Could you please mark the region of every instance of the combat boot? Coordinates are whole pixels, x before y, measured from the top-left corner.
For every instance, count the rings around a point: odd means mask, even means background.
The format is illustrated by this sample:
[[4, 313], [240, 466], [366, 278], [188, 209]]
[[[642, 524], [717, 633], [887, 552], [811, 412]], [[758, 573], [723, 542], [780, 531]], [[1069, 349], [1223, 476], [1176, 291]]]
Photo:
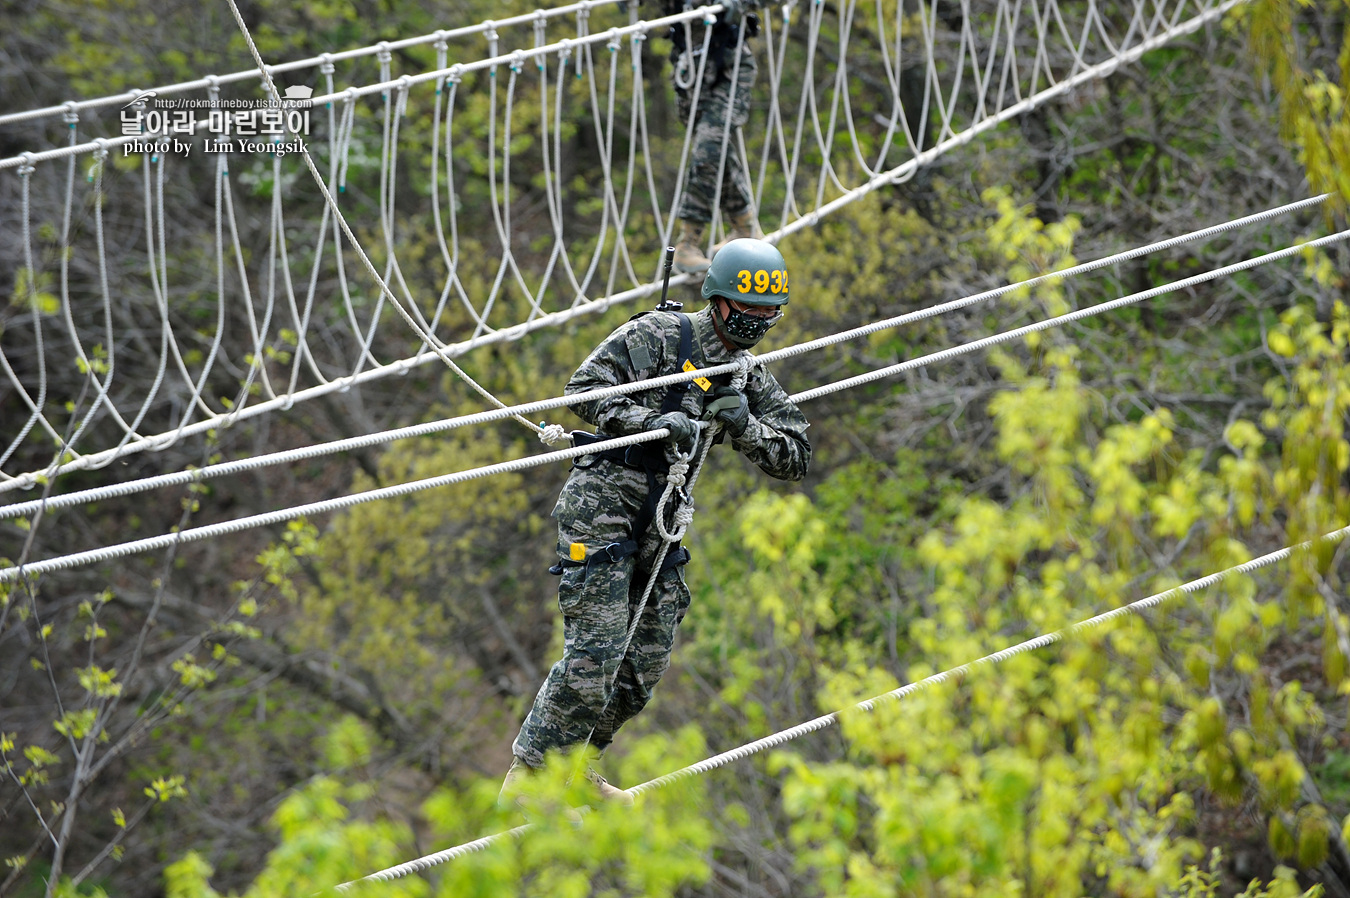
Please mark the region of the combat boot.
[[598, 791], [603, 800], [626, 806], [632, 806], [634, 802], [634, 796], [626, 790], [622, 790], [611, 784], [600, 774], [588, 765], [584, 774], [586, 778]]
[[693, 274], [703, 274], [709, 269], [710, 261], [703, 251], [702, 246], [705, 228], [705, 224], [681, 220], [681, 232], [675, 247], [673, 266], [678, 271]]
[[526, 810], [525, 792], [528, 781], [536, 771], [518, 757], [513, 756], [513, 760], [504, 779], [498, 798], [498, 806], [505, 810], [517, 809]]
[[715, 256], [720, 249], [732, 240], [746, 238], [763, 239], [764, 235], [753, 208], [747, 208], [742, 213], [727, 216], [728, 231], [726, 238], [712, 247], [711, 256]]

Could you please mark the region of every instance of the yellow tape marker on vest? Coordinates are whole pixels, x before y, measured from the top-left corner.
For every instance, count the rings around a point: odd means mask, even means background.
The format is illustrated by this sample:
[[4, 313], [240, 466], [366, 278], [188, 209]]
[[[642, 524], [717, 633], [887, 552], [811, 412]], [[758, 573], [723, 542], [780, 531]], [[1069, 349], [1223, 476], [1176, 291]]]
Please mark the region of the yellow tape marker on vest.
[[584, 544], [575, 542], [570, 544], [569, 549], [569, 555], [571, 560], [579, 562], [584, 561], [586, 557], [587, 550]]
[[[713, 385], [709, 379], [702, 377], [698, 377], [692, 381], [706, 393]], [[691, 360], [686, 360], [683, 367], [684, 372], [690, 372], [698, 370]]]

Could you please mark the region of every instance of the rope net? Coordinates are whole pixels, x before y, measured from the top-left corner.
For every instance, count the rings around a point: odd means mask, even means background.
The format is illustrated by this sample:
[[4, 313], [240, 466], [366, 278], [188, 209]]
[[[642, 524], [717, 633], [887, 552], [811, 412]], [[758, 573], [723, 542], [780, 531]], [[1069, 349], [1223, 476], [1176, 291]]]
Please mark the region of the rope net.
[[[24, 136], [33, 150], [0, 161], [3, 196], [15, 198], [21, 226], [0, 235], [22, 268], [0, 337], [0, 383], [12, 396], [0, 430], [0, 492], [32, 488], [51, 475], [100, 468], [132, 453], [163, 450], [198, 434], [507, 341], [658, 292], [659, 255], [676, 226], [692, 134], [674, 111], [664, 37], [671, 28], [699, 28], [720, 10], [715, 4], [644, 21], [653, 6], [590, 0], [536, 13], [268, 67], [279, 89], [310, 100], [278, 111], [305, 144], [389, 293], [372, 280], [307, 174], [289, 133], [221, 133], [234, 112], [261, 98], [257, 69], [2, 117], [0, 127]], [[775, 241], [870, 193], [912, 177], [922, 166], [1048, 99], [1078, 89], [1157, 46], [1213, 22], [1238, 0], [1137, 3], [1105, 10], [1090, 2], [852, 3], [792, 3], [763, 12], [751, 119], [724, 144], [745, 163], [760, 221]], [[579, 154], [600, 160], [601, 182], [577, 180]], [[265, 128], [268, 120], [250, 113], [245, 130]], [[709, 245], [726, 231], [715, 214]], [[431, 234], [409, 225], [430, 218]]]

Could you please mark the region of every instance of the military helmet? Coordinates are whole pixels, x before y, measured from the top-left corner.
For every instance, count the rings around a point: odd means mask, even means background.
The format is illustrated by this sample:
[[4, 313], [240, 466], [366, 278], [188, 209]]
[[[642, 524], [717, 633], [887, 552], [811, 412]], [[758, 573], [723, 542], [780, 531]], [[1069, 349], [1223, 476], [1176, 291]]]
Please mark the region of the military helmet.
[[777, 248], [764, 240], [752, 238], [740, 238], [729, 242], [716, 252], [702, 286], [702, 297], [710, 300], [715, 296], [721, 296], [747, 305], [777, 307], [787, 304], [789, 297], [789, 279], [785, 261]]

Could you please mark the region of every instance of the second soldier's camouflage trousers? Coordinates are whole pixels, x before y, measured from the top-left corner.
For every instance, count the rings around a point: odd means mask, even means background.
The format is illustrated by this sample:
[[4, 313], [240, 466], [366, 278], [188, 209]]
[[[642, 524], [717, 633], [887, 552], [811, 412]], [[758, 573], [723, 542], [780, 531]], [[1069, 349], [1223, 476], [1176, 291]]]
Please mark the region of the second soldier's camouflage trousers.
[[[677, 217], [687, 221], [705, 223], [712, 221], [713, 204], [717, 193], [719, 167], [722, 171], [720, 206], [727, 217], [742, 214], [751, 207], [752, 195], [750, 183], [741, 158], [736, 130], [748, 121], [752, 90], [756, 77], [756, 62], [749, 51], [741, 53], [733, 91], [732, 67], [729, 63], [711, 82], [705, 81], [699, 93], [688, 168]], [[694, 88], [676, 89], [680, 121], [687, 126], [694, 98]], [[727, 128], [729, 114], [731, 128]]]
[[563, 615], [564, 650], [562, 659], [553, 665], [513, 745], [513, 753], [532, 767], [543, 766], [545, 753], [588, 741], [601, 752], [609, 745], [618, 729], [645, 706], [667, 666], [675, 635], [691, 601], [679, 566], [670, 568], [658, 578], [626, 654], [623, 649], [631, 614], [636, 610], [662, 542], [654, 526], [645, 534], [634, 535], [632, 527], [648, 491], [646, 475], [592, 455], [579, 458], [553, 510], [559, 526], [559, 555], [566, 560], [571, 543], [583, 543], [591, 554], [611, 544], [640, 538], [639, 552], [619, 560], [565, 567], [559, 590], [559, 606]]

